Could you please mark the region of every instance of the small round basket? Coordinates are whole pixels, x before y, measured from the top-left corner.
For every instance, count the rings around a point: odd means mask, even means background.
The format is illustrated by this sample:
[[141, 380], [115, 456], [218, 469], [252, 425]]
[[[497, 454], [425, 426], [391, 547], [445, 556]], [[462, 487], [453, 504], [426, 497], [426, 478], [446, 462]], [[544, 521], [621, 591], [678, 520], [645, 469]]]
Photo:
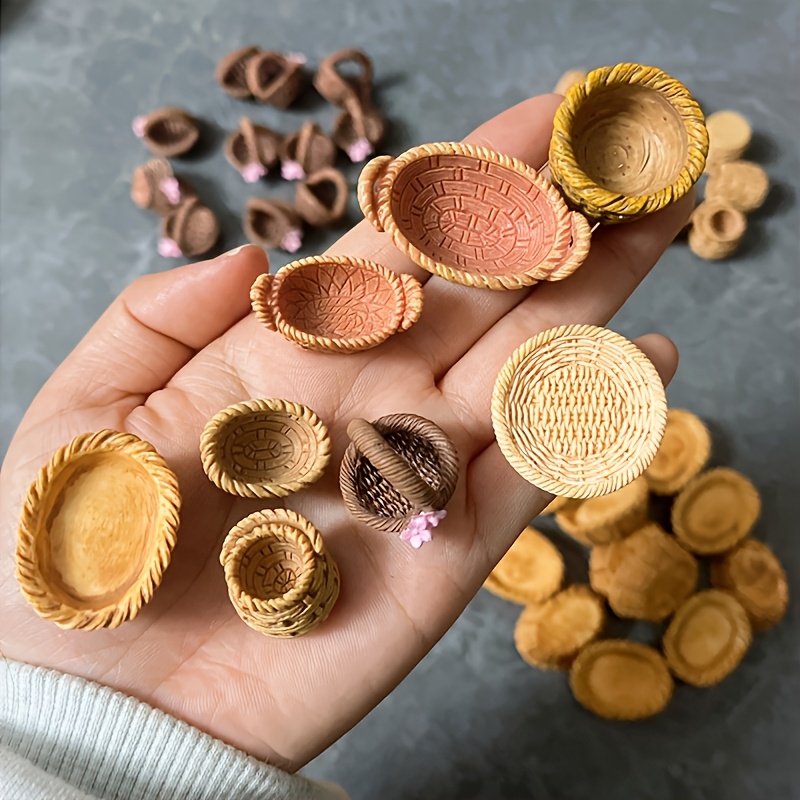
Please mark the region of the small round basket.
[[415, 147], [394, 159], [382, 155], [369, 162], [361, 173], [358, 188], [358, 200], [364, 214], [377, 230], [387, 232], [397, 247], [422, 268], [449, 281], [475, 287], [503, 290], [532, 285], [541, 280], [557, 281], [573, 273], [587, 257], [590, 244], [589, 224], [582, 215], [569, 211], [558, 191], [529, 165], [489, 149], [461, 143], [435, 143]]
[[663, 208], [686, 194], [703, 173], [708, 149], [708, 136], [701, 108], [682, 84], [659, 69], [638, 64], [626, 63], [591, 71], [584, 81], [570, 87], [555, 116], [549, 155], [551, 176], [572, 206], [580, 210], [591, 220], [606, 223], [630, 221]]
[[339, 595], [340, 582], [338, 569], [326, 548], [321, 535], [307, 519], [287, 508], [255, 512], [237, 524], [227, 535], [220, 556], [231, 601], [241, 619], [253, 629], [265, 635], [281, 638], [296, 637], [309, 632], [329, 615]]
[[556, 496], [582, 499], [596, 497], [618, 490], [640, 476], [655, 456], [666, 424], [666, 401], [663, 385], [653, 364], [632, 342], [606, 329], [584, 324], [552, 328], [527, 341], [514, 352], [497, 376], [492, 399], [492, 420], [497, 442], [508, 463], [527, 481]]
[[348, 427], [348, 434], [352, 440], [343, 457], [340, 472], [340, 486], [345, 504], [353, 517], [380, 531], [399, 533], [408, 527], [412, 518], [420, 513], [441, 511], [449, 501], [455, 489], [458, 477], [458, 455], [452, 442], [442, 429], [429, 420], [413, 414], [396, 414], [382, 417], [371, 423], [361, 419], [353, 420]]
[[206, 425], [201, 435], [200, 446], [202, 465], [207, 476], [218, 488], [241, 497], [258, 498], [283, 497], [304, 488], [321, 477], [330, 459], [330, 441], [327, 428], [313, 410], [302, 404], [279, 399], [256, 399], [232, 405], [218, 412]]
[[250, 295], [253, 309], [259, 321], [305, 349], [328, 352], [349, 353], [376, 347], [396, 332], [407, 330], [418, 320], [422, 310], [423, 297], [421, 283], [411, 275], [399, 275], [378, 263], [348, 256], [315, 256], [293, 262], [279, 269], [275, 275], [264, 273], [253, 284]]
[[63, 447], [40, 469], [24, 500], [16, 547], [16, 577], [24, 597], [38, 615], [65, 629], [93, 630], [104, 627], [113, 628], [134, 617], [151, 598], [170, 562], [179, 524], [180, 496], [176, 477], [152, 445], [131, 434], [104, 430], [79, 436]]

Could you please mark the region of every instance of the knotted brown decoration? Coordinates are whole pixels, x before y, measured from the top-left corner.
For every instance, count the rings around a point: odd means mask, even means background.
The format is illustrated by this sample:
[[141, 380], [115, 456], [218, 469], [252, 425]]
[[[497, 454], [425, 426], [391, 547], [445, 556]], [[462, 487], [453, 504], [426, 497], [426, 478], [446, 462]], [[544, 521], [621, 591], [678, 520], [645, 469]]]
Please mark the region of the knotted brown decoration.
[[328, 167], [315, 172], [297, 185], [295, 200], [295, 205], [299, 214], [309, 225], [321, 227], [330, 226], [341, 220], [346, 211], [348, 195], [348, 186], [346, 178], [341, 171], [332, 167]]
[[162, 238], [159, 244], [159, 252], [166, 257], [188, 256], [192, 257], [204, 254], [216, 244], [220, 234], [219, 225], [212, 211], [193, 196], [180, 203], [174, 211], [162, 220]]
[[244, 230], [251, 242], [266, 248], [281, 248], [288, 252], [295, 252], [302, 246], [302, 221], [293, 206], [286, 202], [255, 197], [248, 200], [244, 221]]
[[259, 322], [306, 349], [328, 352], [349, 353], [377, 346], [394, 333], [409, 329], [421, 315], [423, 297], [421, 283], [411, 275], [400, 275], [375, 262], [347, 256], [316, 256], [293, 262], [279, 269], [275, 275], [264, 273], [254, 282], [250, 294], [252, 305]]
[[287, 509], [256, 511], [232, 528], [224, 541], [220, 559], [224, 571], [230, 599], [239, 617], [253, 629], [265, 635], [282, 638], [301, 636], [313, 629], [329, 615], [339, 595], [340, 582], [338, 569], [316, 528], [303, 516]]
[[280, 153], [282, 165], [282, 176], [288, 180], [300, 180], [322, 169], [333, 166], [335, 160], [336, 150], [334, 144], [316, 123], [308, 121], [298, 131], [285, 138]]
[[172, 157], [184, 154], [193, 148], [199, 138], [199, 127], [197, 121], [185, 110], [175, 107], [165, 107], [156, 110], [147, 115], [136, 117], [132, 124], [134, 132], [154, 154], [164, 157]]
[[248, 117], [241, 117], [239, 128], [227, 137], [224, 147], [225, 157], [234, 168], [238, 170], [246, 182], [253, 183], [267, 174], [268, 170], [277, 163], [282, 139], [281, 135], [265, 126], [254, 124]]
[[236, 98], [245, 99], [252, 97], [252, 93], [247, 81], [247, 66], [249, 61], [259, 53], [259, 48], [252, 46], [247, 46], [229, 53], [218, 62], [215, 73], [218, 82], [225, 92]]
[[182, 200], [195, 196], [194, 189], [182, 179], [176, 177], [169, 162], [162, 158], [152, 159], [136, 168], [132, 177], [130, 195], [133, 202], [141, 208], [152, 211], [158, 215], [163, 217], [173, 212]]
[[442, 429], [429, 420], [413, 414], [395, 414], [380, 418], [372, 423], [357, 418], [348, 425], [348, 434], [352, 440], [343, 457], [340, 473], [340, 486], [346, 507], [355, 518], [378, 530], [397, 534], [407, 528], [412, 517], [422, 512], [443, 510], [455, 490], [458, 477], [458, 455], [452, 442]]
[[245, 68], [247, 86], [255, 99], [281, 109], [289, 107], [294, 101], [302, 89], [305, 80], [303, 66], [305, 62], [303, 58], [272, 51], [264, 51], [256, 54], [247, 60]]

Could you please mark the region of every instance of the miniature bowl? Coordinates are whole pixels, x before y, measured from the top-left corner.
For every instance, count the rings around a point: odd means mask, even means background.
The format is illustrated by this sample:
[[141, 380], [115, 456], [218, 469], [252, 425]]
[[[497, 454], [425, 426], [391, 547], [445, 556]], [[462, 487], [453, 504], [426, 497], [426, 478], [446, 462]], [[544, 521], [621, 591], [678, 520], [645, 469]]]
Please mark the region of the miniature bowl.
[[396, 246], [427, 271], [459, 284], [499, 290], [528, 286], [542, 280], [559, 280], [574, 272], [587, 257], [590, 243], [590, 225], [582, 215], [570, 211], [555, 187], [526, 163], [482, 147], [457, 143], [436, 143], [415, 147], [394, 159], [383, 155], [368, 162], [361, 174], [358, 186], [358, 201], [365, 216], [380, 231], [386, 231]]
[[259, 321], [305, 349], [330, 352], [349, 353], [376, 347], [396, 332], [407, 330], [418, 320], [422, 309], [422, 287], [418, 280], [409, 275], [399, 275], [377, 263], [348, 256], [316, 256], [293, 262], [281, 268], [273, 275], [265, 273], [256, 280], [251, 290], [252, 306]]
[[638, 64], [621, 64], [591, 71], [584, 81], [570, 87], [555, 116], [549, 155], [551, 177], [572, 206], [594, 221], [613, 223], [629, 221], [658, 210], [684, 196], [704, 172], [708, 147], [708, 136], [701, 108], [682, 84], [659, 69]]
[[106, 430], [79, 436], [56, 452], [31, 485], [23, 505], [16, 548], [16, 576], [25, 599], [41, 617], [55, 622], [60, 628], [91, 630], [103, 627], [113, 628], [136, 616], [143, 605], [150, 600], [168, 565], [176, 541], [181, 503], [177, 479], [153, 446], [132, 434]]
[[311, 409], [301, 404], [278, 399], [257, 399], [234, 404], [220, 411], [205, 425], [200, 441], [201, 460], [206, 475], [218, 488], [241, 497], [258, 498], [284, 497], [303, 488], [319, 479], [330, 459], [330, 441], [327, 428]]

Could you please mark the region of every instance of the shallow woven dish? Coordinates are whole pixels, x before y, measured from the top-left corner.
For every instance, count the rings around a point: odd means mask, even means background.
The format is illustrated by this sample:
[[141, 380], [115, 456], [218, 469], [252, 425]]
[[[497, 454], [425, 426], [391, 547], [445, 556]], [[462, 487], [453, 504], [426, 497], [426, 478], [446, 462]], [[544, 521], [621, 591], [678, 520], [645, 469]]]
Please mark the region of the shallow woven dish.
[[16, 577], [24, 597], [39, 615], [63, 628], [91, 630], [103, 627], [113, 628], [136, 616], [143, 605], [150, 600], [168, 565], [176, 540], [181, 502], [177, 479], [153, 446], [132, 434], [105, 430], [78, 436], [55, 453], [30, 486], [23, 505], [16, 547]]
[[540, 488], [555, 495], [583, 499], [613, 492], [637, 478], [652, 461], [663, 434], [666, 418], [666, 402], [663, 385], [652, 363], [634, 344], [616, 333], [595, 326], [573, 325], [550, 329], [531, 339], [515, 351], [498, 374], [492, 397], [492, 420], [497, 442], [506, 459], [521, 476]]
[[589, 224], [583, 216], [570, 211], [556, 189], [527, 164], [489, 149], [461, 143], [435, 143], [415, 147], [394, 159], [385, 155], [371, 160], [364, 168], [359, 179], [358, 198], [362, 211], [377, 230], [387, 232], [397, 247], [421, 267], [434, 274], [459, 284], [500, 290], [532, 285], [541, 280], [560, 280], [575, 271], [586, 258], [590, 244]]
[[257, 399], [234, 404], [218, 412], [205, 426], [200, 438], [200, 451], [203, 468], [207, 476], [218, 488], [241, 497], [260, 498], [283, 497], [304, 488], [321, 477], [330, 459], [330, 441], [327, 428], [313, 410], [304, 405], [279, 399]]
[[[449, 437], [433, 422], [413, 414], [395, 414], [379, 418], [371, 423], [353, 420], [348, 428], [348, 434], [355, 439], [346, 449], [340, 468], [340, 486], [346, 507], [355, 518], [378, 530], [399, 533], [407, 527], [412, 517], [421, 512], [442, 510], [454, 492], [458, 476], [458, 455]], [[356, 431], [353, 421], [359, 423], [360, 430]]]
[[701, 108], [682, 84], [659, 69], [638, 64], [625, 63], [590, 71], [585, 80], [570, 87], [555, 116], [549, 155], [549, 165], [552, 177], [570, 203], [591, 219], [605, 223], [626, 222], [656, 211], [684, 196], [703, 173], [708, 149], [708, 136]]
[[398, 274], [375, 262], [348, 256], [315, 256], [293, 262], [279, 269], [276, 274], [263, 273], [253, 284], [250, 295], [253, 309], [259, 321], [305, 349], [343, 353], [354, 352], [375, 347], [397, 332], [407, 330], [417, 321], [421, 313], [423, 298], [421, 283], [412, 276]]
[[253, 513], [233, 527], [224, 541], [220, 557], [231, 601], [237, 613], [245, 623], [262, 634], [282, 638], [295, 637], [305, 634], [322, 622], [330, 613], [339, 595], [340, 583], [338, 568], [326, 548], [321, 535], [306, 518], [288, 509], [273, 509]]

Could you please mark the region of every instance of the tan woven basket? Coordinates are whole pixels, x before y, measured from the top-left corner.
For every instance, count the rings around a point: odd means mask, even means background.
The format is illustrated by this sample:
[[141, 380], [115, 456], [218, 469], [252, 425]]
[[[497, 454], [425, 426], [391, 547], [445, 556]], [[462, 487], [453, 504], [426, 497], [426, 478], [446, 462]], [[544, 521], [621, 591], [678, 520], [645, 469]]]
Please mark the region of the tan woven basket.
[[238, 523], [226, 536], [220, 556], [231, 601], [241, 619], [252, 628], [265, 635], [282, 638], [299, 636], [309, 632], [329, 615], [339, 595], [340, 583], [338, 568], [326, 548], [321, 535], [306, 518], [288, 509], [256, 511]]
[[377, 230], [387, 232], [396, 246], [418, 265], [438, 276], [460, 284], [498, 290], [520, 288], [544, 280], [554, 281], [567, 277], [584, 262], [590, 248], [590, 227], [584, 216], [570, 211], [555, 188], [527, 164], [489, 149], [468, 144], [444, 142], [417, 146], [394, 159], [383, 155], [369, 162], [360, 175], [357, 199], [364, 214]]
[[659, 69], [638, 64], [625, 63], [590, 71], [584, 81], [570, 87], [554, 118], [554, 129], [550, 145], [549, 164], [552, 178], [572, 206], [582, 211], [589, 219], [605, 223], [626, 222], [661, 209], [686, 194], [703, 173], [708, 149], [708, 136], [701, 108], [682, 84]]
[[141, 117], [137, 117], [134, 121], [134, 130], [151, 152], [160, 157], [173, 157], [183, 155], [192, 149], [198, 141], [200, 134], [198, 122], [186, 111], [177, 107], [163, 107], [155, 110], [149, 114]]
[[492, 398], [492, 420], [498, 445], [511, 466], [525, 479], [544, 490], [559, 496], [577, 498], [597, 497], [619, 489], [637, 478], [652, 461], [663, 434], [666, 418], [666, 403], [663, 385], [653, 365], [634, 344], [614, 332], [593, 326], [575, 325], [550, 329], [525, 342], [508, 360], [497, 377]]
[[347, 428], [352, 441], [343, 457], [340, 472], [340, 486], [346, 507], [355, 518], [378, 530], [397, 534], [407, 528], [412, 517], [422, 512], [443, 510], [454, 492], [458, 477], [458, 455], [452, 442], [442, 429], [429, 420], [413, 414], [396, 414], [383, 417], [371, 423], [354, 419]]
[[330, 458], [330, 441], [327, 428], [313, 410], [302, 404], [279, 399], [255, 399], [231, 405], [217, 413], [205, 426], [200, 438], [200, 451], [203, 468], [207, 476], [218, 488], [241, 497], [260, 498], [283, 497], [302, 489], [321, 478]]
[[58, 450], [38, 473], [25, 498], [19, 526], [15, 558], [17, 579], [24, 597], [40, 617], [53, 621], [61, 628], [91, 630], [103, 627], [113, 628], [134, 617], [152, 597], [170, 561], [177, 534], [181, 501], [176, 477], [152, 445], [131, 434], [106, 430], [80, 435]]
[[275, 275], [264, 273], [253, 283], [250, 295], [253, 309], [259, 322], [305, 349], [329, 352], [349, 353], [376, 347], [396, 332], [407, 330], [418, 320], [422, 310], [423, 297], [421, 283], [411, 275], [400, 275], [375, 262], [348, 256], [315, 256], [293, 262], [279, 269]]

